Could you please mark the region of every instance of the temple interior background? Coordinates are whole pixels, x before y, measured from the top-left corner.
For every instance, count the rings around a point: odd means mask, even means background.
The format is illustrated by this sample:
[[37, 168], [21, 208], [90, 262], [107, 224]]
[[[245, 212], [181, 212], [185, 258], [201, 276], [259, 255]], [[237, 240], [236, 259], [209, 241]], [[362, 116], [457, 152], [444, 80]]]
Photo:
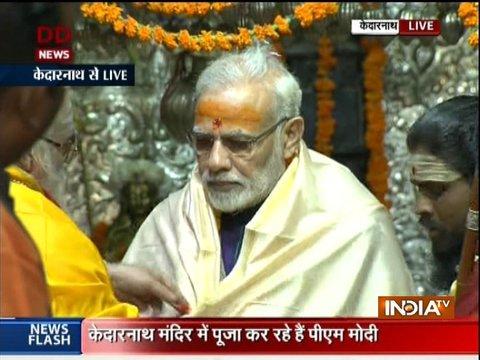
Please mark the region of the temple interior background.
[[[345, 165], [388, 206], [394, 221], [395, 230], [414, 278], [418, 294], [441, 293], [431, 274], [433, 265], [429, 242], [419, 225], [413, 209], [414, 193], [408, 179], [406, 130], [428, 107], [460, 94], [478, 94], [478, 50], [468, 42], [472, 30], [467, 28], [458, 13], [459, 3], [339, 3], [338, 12], [306, 28], [291, 26], [292, 33], [272, 42], [290, 70], [299, 80], [303, 91], [302, 112], [306, 122], [305, 140], [308, 146], [326, 154]], [[193, 122], [193, 94], [196, 78], [209, 61], [220, 55], [221, 51], [185, 51], [179, 47], [175, 49], [120, 34], [111, 27], [88, 18], [81, 12], [79, 4], [75, 19], [74, 42], [75, 62], [85, 64], [135, 63], [135, 87], [107, 87], [71, 88], [74, 122], [80, 138], [79, 153], [68, 164], [67, 187], [65, 205], [72, 217], [95, 242], [108, 260], [119, 260], [143, 220], [157, 203], [184, 185], [195, 165], [194, 153], [184, 135]], [[131, 3], [116, 3], [141, 24], [156, 24], [175, 33], [187, 28], [191, 35], [207, 30], [234, 32], [237, 27], [253, 28], [255, 24], [272, 24], [277, 15], [291, 16], [299, 3], [258, 2], [254, 3], [234, 3], [229, 7], [200, 17], [162, 14]], [[441, 19], [442, 35], [435, 37], [363, 37], [350, 35], [350, 19], [432, 19]]]

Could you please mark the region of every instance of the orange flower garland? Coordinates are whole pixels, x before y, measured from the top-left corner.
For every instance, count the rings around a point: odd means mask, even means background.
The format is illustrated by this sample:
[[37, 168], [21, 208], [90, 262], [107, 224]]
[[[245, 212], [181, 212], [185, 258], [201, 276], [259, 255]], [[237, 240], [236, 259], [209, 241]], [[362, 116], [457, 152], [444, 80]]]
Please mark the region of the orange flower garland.
[[372, 192], [384, 205], [389, 206], [389, 204], [385, 197], [388, 190], [388, 181], [389, 169], [384, 150], [385, 122], [385, 116], [382, 104], [383, 96], [383, 74], [387, 59], [387, 55], [380, 41], [363, 39], [362, 45], [366, 53], [363, 65], [364, 77], [365, 105], [366, 132], [365, 136], [366, 146], [370, 150], [370, 155], [367, 172], [366, 180]]
[[474, 48], [478, 48], [478, 27], [479, 23], [478, 14], [478, 3], [472, 3], [464, 2], [459, 5], [458, 11], [458, 15], [463, 21], [465, 27], [477, 28], [472, 31], [468, 39], [469, 44]]
[[337, 61], [333, 54], [334, 50], [331, 41], [327, 36], [322, 36], [319, 41], [318, 59], [317, 72], [318, 78], [315, 84], [317, 92], [317, 127], [315, 139], [315, 149], [320, 152], [326, 155], [330, 155], [333, 149], [331, 142], [335, 127], [335, 121], [333, 115], [333, 111], [335, 107], [335, 101], [332, 99], [335, 86], [334, 82], [330, 79], [329, 75], [331, 71], [335, 66]]
[[338, 9], [338, 5], [335, 3], [320, 3], [310, 2], [300, 5], [296, 6], [294, 10], [294, 14], [295, 18], [299, 21], [302, 27], [308, 27], [312, 25], [313, 21], [326, 18], [328, 16], [337, 13]]
[[[123, 9], [115, 3], [82, 3], [81, 10], [84, 17], [93, 19], [102, 24], [110, 24], [115, 32], [131, 38], [135, 37], [144, 42], [153, 41], [159, 45], [163, 45], [172, 50], [178, 47], [191, 52], [203, 51], [208, 52], [219, 50], [228, 51], [234, 48], [243, 48], [250, 45], [255, 38], [265, 40], [276, 41], [283, 35], [291, 35], [290, 23], [294, 18], [305, 28], [311, 25], [313, 21], [319, 21], [337, 13], [339, 7], [337, 3], [305, 3], [296, 7], [294, 15], [285, 17], [277, 16], [272, 24], [256, 25], [253, 29], [239, 28], [237, 34], [228, 34], [221, 32], [211, 32], [203, 31], [198, 35], [190, 35], [186, 29], [177, 33], [165, 31], [161, 26], [152, 26], [140, 24], [132, 16], [122, 17]], [[172, 15], [186, 14], [191, 16], [200, 15], [207, 11], [223, 8], [219, 4], [230, 4], [228, 3], [186, 3], [190, 4], [202, 4], [204, 5], [193, 6], [188, 11], [183, 3], [160, 3], [164, 10], [168, 9]], [[161, 5], [144, 5], [140, 2], [138, 6], [155, 7]]]
[[212, 3], [204, 2], [136, 2], [132, 4], [136, 8], [146, 8], [150, 11], [167, 15], [185, 15], [190, 17], [199, 16], [205, 16], [212, 11], [216, 12], [220, 12], [225, 9], [233, 6], [233, 2], [216, 2]]

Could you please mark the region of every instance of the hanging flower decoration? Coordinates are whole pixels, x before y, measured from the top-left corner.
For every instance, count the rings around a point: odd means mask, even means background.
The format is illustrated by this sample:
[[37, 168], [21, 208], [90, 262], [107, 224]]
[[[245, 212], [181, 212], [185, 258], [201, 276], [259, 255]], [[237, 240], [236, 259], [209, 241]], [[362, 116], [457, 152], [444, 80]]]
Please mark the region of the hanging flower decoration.
[[363, 64], [364, 78], [365, 104], [365, 109], [366, 129], [365, 138], [366, 146], [370, 152], [366, 180], [372, 192], [384, 205], [389, 206], [389, 202], [385, 199], [388, 189], [388, 178], [389, 170], [387, 161], [384, 150], [385, 122], [385, 116], [383, 106], [383, 78], [384, 68], [387, 62], [387, 55], [380, 41], [363, 39], [362, 46], [365, 51], [365, 59]]
[[335, 107], [335, 103], [333, 97], [335, 86], [334, 82], [330, 79], [330, 72], [335, 67], [337, 60], [334, 56], [334, 51], [331, 40], [328, 37], [324, 36], [319, 39], [317, 74], [317, 79], [315, 86], [317, 93], [317, 126], [315, 140], [315, 149], [320, 152], [326, 155], [331, 155], [333, 148], [331, 142], [335, 128], [335, 120], [333, 116], [333, 111]]
[[320, 3], [311, 2], [296, 6], [294, 10], [294, 16], [300, 23], [301, 27], [307, 27], [311, 26], [314, 21], [322, 20], [323, 19], [330, 15], [336, 14], [339, 7], [337, 3]]
[[[285, 17], [278, 15], [272, 24], [256, 25], [251, 29], [243, 28], [238, 28], [236, 33], [226, 33], [218, 31], [202, 31], [196, 35], [191, 35], [186, 29], [178, 32], [170, 32], [157, 25], [155, 26], [141, 24], [129, 15], [123, 16], [123, 9], [115, 3], [82, 3], [81, 8], [83, 16], [95, 20], [99, 23], [111, 25], [115, 33], [138, 39], [143, 42], [154, 42], [171, 50], [178, 48], [191, 52], [196, 52], [200, 51], [209, 52], [217, 50], [229, 51], [235, 48], [243, 48], [252, 44], [254, 39], [273, 41], [277, 40], [282, 36], [291, 34], [290, 23], [295, 20], [303, 27], [308, 27], [315, 21], [320, 21], [337, 13], [339, 7], [337, 3], [305, 3], [296, 7], [293, 15]], [[189, 3], [193, 4], [205, 4], [187, 7], [182, 3], [137, 3], [136, 7], [146, 7], [153, 11], [162, 8], [161, 12], [177, 15], [200, 16], [209, 11], [218, 11], [225, 8], [229, 3]]]
[[459, 5], [458, 11], [458, 15], [463, 21], [464, 26], [468, 28], [472, 28], [471, 33], [468, 39], [469, 44], [474, 48], [478, 48], [478, 27], [479, 23], [478, 14], [478, 3], [464, 2]]
[[133, 5], [136, 8], [145, 8], [151, 12], [158, 13], [170, 16], [173, 15], [185, 15], [191, 17], [202, 17], [207, 15], [211, 12], [220, 12], [228, 8], [233, 6], [233, 2], [215, 2], [211, 3], [205, 2], [134, 2]]

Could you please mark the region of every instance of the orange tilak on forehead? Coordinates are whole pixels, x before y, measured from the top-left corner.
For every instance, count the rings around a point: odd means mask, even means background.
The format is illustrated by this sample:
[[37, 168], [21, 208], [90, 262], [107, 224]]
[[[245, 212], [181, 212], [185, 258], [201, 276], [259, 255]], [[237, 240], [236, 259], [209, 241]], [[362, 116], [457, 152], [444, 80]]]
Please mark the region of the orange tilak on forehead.
[[254, 134], [262, 130], [265, 127], [264, 120], [267, 114], [265, 101], [257, 96], [240, 94], [238, 97], [228, 94], [221, 94], [221, 95], [202, 98], [197, 105], [195, 117], [195, 125], [204, 128], [204, 131], [226, 132], [238, 130]]
[[200, 104], [197, 109], [195, 121], [195, 125], [207, 128], [209, 130], [217, 132], [221, 130], [226, 131], [242, 130], [242, 131], [254, 133], [258, 132], [261, 128], [263, 119], [259, 113], [253, 109], [249, 109], [245, 107], [239, 108], [231, 107], [212, 101], [205, 101]]

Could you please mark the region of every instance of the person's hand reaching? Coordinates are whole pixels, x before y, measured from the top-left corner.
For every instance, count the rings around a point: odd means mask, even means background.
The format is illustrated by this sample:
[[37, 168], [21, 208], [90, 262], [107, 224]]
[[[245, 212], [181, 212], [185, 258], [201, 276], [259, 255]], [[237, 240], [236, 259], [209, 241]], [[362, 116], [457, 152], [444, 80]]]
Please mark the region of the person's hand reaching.
[[118, 300], [130, 303], [136, 305], [142, 313], [152, 308], [161, 308], [164, 302], [169, 304], [177, 310], [180, 315], [187, 314], [190, 310], [189, 305], [176, 286], [168, 281], [163, 277], [147, 269], [135, 266], [122, 264], [113, 264], [109, 263], [107, 266], [108, 270], [116, 296]]

